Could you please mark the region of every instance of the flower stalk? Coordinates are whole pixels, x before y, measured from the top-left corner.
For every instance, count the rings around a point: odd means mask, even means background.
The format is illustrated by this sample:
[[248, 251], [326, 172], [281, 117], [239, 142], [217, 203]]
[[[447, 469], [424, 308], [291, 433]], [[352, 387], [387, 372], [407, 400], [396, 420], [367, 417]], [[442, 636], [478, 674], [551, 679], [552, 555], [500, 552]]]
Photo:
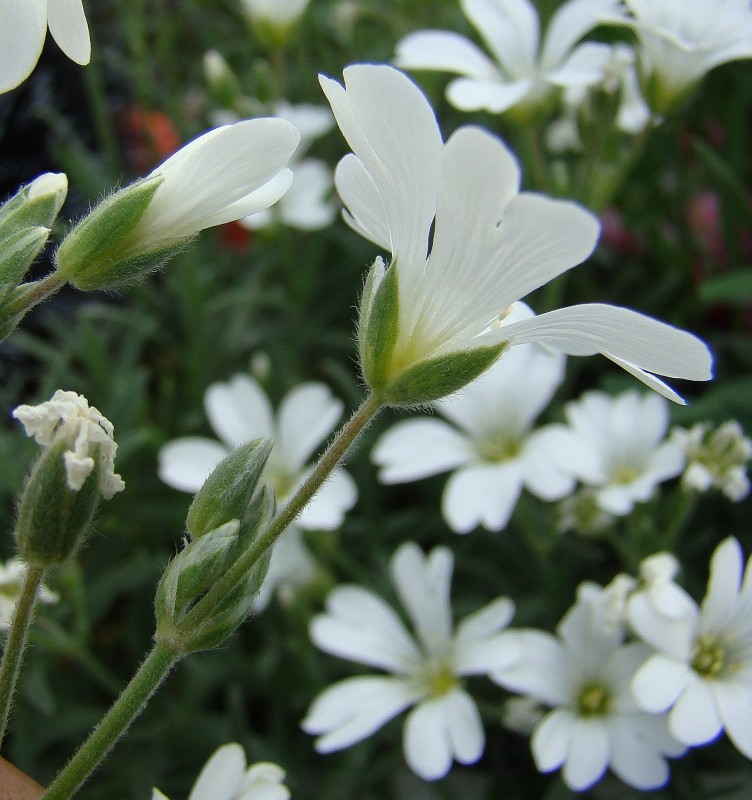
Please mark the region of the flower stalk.
[[13, 621], [9, 631], [0, 667], [0, 745], [4, 738], [11, 710], [15, 688], [23, 659], [23, 655], [36, 603], [38, 591], [44, 577], [45, 568], [29, 566], [26, 573], [14, 613]]

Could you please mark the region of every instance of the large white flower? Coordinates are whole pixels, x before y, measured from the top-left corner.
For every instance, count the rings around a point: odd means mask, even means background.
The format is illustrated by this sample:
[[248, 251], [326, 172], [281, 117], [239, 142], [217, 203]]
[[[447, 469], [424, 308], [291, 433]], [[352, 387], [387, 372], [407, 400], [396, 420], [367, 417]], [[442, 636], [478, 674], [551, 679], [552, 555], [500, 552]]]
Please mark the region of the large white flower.
[[89, 32], [83, 7], [82, 0], [4, 0], [0, 5], [0, 93], [7, 92], [22, 83], [32, 72], [41, 54], [48, 26], [51, 34], [66, 56], [78, 64], [85, 65], [89, 63], [91, 50]]
[[[322, 441], [332, 432], [343, 411], [343, 403], [334, 398], [326, 385], [312, 382], [299, 385], [283, 398], [276, 418], [267, 397], [257, 382], [247, 375], [236, 375], [227, 383], [216, 383], [209, 387], [204, 398], [205, 411], [212, 427], [222, 441], [201, 437], [183, 437], [168, 443], [159, 453], [159, 475], [164, 482], [180, 491], [196, 492], [217, 464], [235, 448], [259, 437], [271, 437], [275, 445], [260, 480], [273, 486], [278, 503], [282, 504], [298, 487], [310, 469], [309, 460]], [[340, 526], [347, 511], [356, 503], [357, 489], [350, 475], [343, 468], [336, 468], [294, 523], [296, 527], [311, 530], [334, 530]], [[268, 574], [262, 587], [257, 608], [265, 605], [273, 588], [279, 584], [305, 585], [312, 578], [315, 568], [313, 559], [305, 547], [298, 530], [293, 526], [283, 534], [273, 552]]]
[[[564, 377], [565, 356], [529, 344], [515, 348], [504, 355], [482, 375], [457, 394], [436, 402], [435, 407], [449, 422], [433, 419], [412, 419], [398, 423], [379, 439], [371, 457], [380, 467], [379, 479], [385, 483], [402, 483], [453, 470], [444, 492], [442, 510], [449, 526], [458, 533], [466, 533], [480, 524], [491, 530], [501, 530], [507, 525], [523, 486], [544, 500], [560, 499], [574, 488], [574, 479], [561, 466], [567, 459], [572, 437], [559, 426], [533, 430], [534, 421], [546, 406]], [[518, 318], [532, 316], [525, 312], [514, 314]]]
[[609, 767], [626, 783], [640, 789], [656, 788], [667, 782], [669, 771], [665, 756], [680, 756], [685, 750], [668, 732], [665, 717], [646, 713], [637, 706], [631, 693], [631, 680], [650, 652], [640, 643], [623, 644], [623, 632], [619, 626], [605, 625], [600, 605], [581, 600], [566, 614], [557, 629], [558, 638], [537, 630], [519, 630], [512, 634], [521, 651], [518, 661], [492, 675], [493, 680], [506, 688], [532, 697], [553, 709], [536, 726], [531, 739], [532, 752], [538, 769], [548, 773], [563, 766], [563, 780], [573, 790], [584, 790], [599, 781]]
[[463, 11], [485, 42], [494, 60], [464, 36], [448, 31], [420, 31], [409, 35], [397, 44], [395, 63], [402, 68], [438, 70], [460, 74], [447, 87], [447, 97], [455, 107], [467, 111], [485, 109], [496, 114], [514, 107], [532, 107], [540, 105], [556, 87], [582, 87], [597, 83], [609, 58], [609, 47], [594, 43], [577, 44], [588, 32], [599, 24], [599, 15], [617, 9], [619, 0], [568, 0], [557, 9], [542, 40], [540, 36], [540, 23], [535, 6], [528, 0], [460, 0]]
[[632, 684], [635, 697], [642, 708], [655, 712], [670, 710], [668, 717], [669, 728], [676, 738], [688, 745], [700, 745], [714, 740], [724, 729], [735, 746], [748, 758], [752, 758], [752, 570], [748, 561], [745, 572], [742, 550], [736, 539], [728, 538], [718, 546], [712, 557], [707, 592], [700, 608], [693, 603], [681, 616], [668, 621], [643, 605], [630, 609], [630, 622], [637, 633], [657, 650], [637, 673]]
[[[361, 364], [372, 389], [384, 389], [387, 402], [432, 401], [467, 383], [493, 361], [505, 346], [535, 341], [570, 355], [588, 355], [600, 352], [661, 393], [679, 401], [677, 394], [651, 373], [698, 380], [709, 379], [711, 358], [706, 346], [694, 336], [627, 309], [600, 304], [574, 306], [505, 325], [497, 323], [513, 303], [588, 257], [595, 245], [599, 228], [596, 218], [576, 204], [519, 191], [520, 175], [516, 159], [498, 138], [476, 127], [461, 127], [444, 145], [434, 113], [423, 94], [406, 76], [389, 66], [357, 65], [345, 69], [345, 87], [323, 76], [321, 81], [340, 128], [354, 151], [339, 163], [334, 180], [347, 209], [344, 217], [355, 230], [393, 254], [389, 270], [377, 261], [369, 276], [360, 316]], [[448, 387], [456, 371], [468, 370], [475, 371], [439, 393], [415, 390], [416, 378], [428, 385], [446, 373]]]
[[[17, 601], [21, 593], [25, 576], [28, 568], [20, 558], [14, 557], [4, 563], [0, 563], [0, 631], [10, 627]], [[36, 598], [40, 602], [48, 604], [57, 602], [59, 598], [58, 594], [41, 585]]]
[[326, 753], [345, 748], [371, 735], [385, 723], [411, 706], [415, 706], [406, 719], [403, 740], [404, 755], [411, 769], [426, 780], [438, 779], [448, 772], [454, 759], [465, 764], [477, 762], [483, 752], [485, 736], [477, 707], [462, 685], [461, 677], [487, 674], [515, 659], [517, 651], [503, 630], [513, 615], [513, 603], [507, 598], [499, 598], [463, 620], [454, 632], [449, 594], [454, 559], [448, 548], [436, 548], [427, 556], [412, 542], [399, 547], [390, 563], [391, 578], [417, 634], [417, 639], [410, 634], [394, 610], [379, 597], [357, 586], [345, 586], [334, 590], [327, 599], [327, 613], [312, 620], [311, 635], [317, 646], [329, 653], [387, 671], [391, 676], [354, 677], [337, 683], [317, 697], [302, 724], [307, 733], [322, 734], [315, 744], [318, 751]]
[[648, 96], [658, 111], [664, 110], [687, 89], [714, 67], [726, 62], [752, 57], [752, 8], [747, 0], [624, 0], [625, 12], [615, 17], [604, 15], [611, 20], [632, 27], [638, 35], [640, 64]]
[[631, 512], [635, 503], [649, 500], [658, 484], [681, 474], [685, 461], [684, 452], [677, 442], [665, 439], [669, 423], [668, 405], [662, 397], [654, 394], [641, 394], [633, 389], [615, 397], [596, 391], [586, 393], [581, 399], [566, 406], [565, 413], [575, 438], [568, 456], [568, 469], [589, 486], [596, 487], [595, 499], [600, 508], [614, 515], [625, 515]]
[[[288, 800], [291, 792], [282, 784], [286, 773], [277, 765], [266, 761], [247, 766], [244, 751], [239, 744], [231, 743], [219, 747], [206, 763], [193, 786], [187, 800]], [[155, 788], [152, 794], [152, 800], [169, 800], [160, 790]]]

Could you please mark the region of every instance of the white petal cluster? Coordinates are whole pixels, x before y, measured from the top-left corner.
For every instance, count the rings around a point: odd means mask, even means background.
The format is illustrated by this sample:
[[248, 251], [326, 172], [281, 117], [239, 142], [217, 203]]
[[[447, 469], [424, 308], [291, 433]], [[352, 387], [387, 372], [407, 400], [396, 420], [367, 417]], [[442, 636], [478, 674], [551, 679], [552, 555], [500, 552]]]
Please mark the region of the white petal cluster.
[[609, 56], [609, 46], [593, 43], [577, 44], [591, 30], [599, 24], [600, 15], [616, 11], [618, 0], [569, 0], [558, 7], [542, 39], [537, 11], [531, 0], [461, 0], [462, 10], [484, 41], [493, 58], [490, 58], [469, 39], [453, 32], [429, 30], [410, 34], [397, 44], [395, 63], [402, 68], [446, 71], [460, 75], [449, 84], [446, 97], [457, 108], [468, 111], [484, 109], [494, 113], [504, 112], [513, 107], [538, 107], [558, 87], [584, 87], [600, 82]]
[[629, 514], [636, 503], [648, 501], [660, 483], [681, 474], [685, 463], [684, 452], [677, 442], [666, 438], [669, 424], [668, 403], [657, 394], [642, 394], [631, 390], [615, 397], [596, 391], [586, 393], [581, 399], [566, 406], [565, 412], [573, 438], [567, 461], [567, 468], [583, 482], [594, 489], [594, 498], [599, 508], [611, 514], [621, 516]]
[[407, 763], [415, 773], [430, 781], [446, 775], [454, 760], [464, 764], [475, 763], [483, 753], [485, 737], [477, 707], [460, 680], [465, 676], [484, 675], [509, 663], [518, 654], [504, 629], [513, 615], [513, 603], [502, 597], [462, 620], [454, 630], [450, 601], [453, 556], [447, 548], [437, 547], [426, 556], [414, 543], [406, 543], [397, 550], [390, 563], [391, 579], [416, 633], [412, 635], [392, 608], [379, 597], [359, 586], [344, 586], [334, 590], [327, 599], [327, 612], [313, 620], [310, 633], [315, 644], [328, 653], [383, 670], [391, 675], [350, 678], [333, 685], [315, 699], [302, 725], [307, 732], [319, 735], [315, 747], [323, 754], [345, 748], [367, 737], [406, 709], [413, 707], [405, 721], [403, 747]]
[[18, 86], [31, 74], [42, 52], [48, 26], [51, 34], [66, 56], [78, 64], [85, 65], [89, 63], [91, 51], [90, 38], [82, 0], [4, 0], [0, 5], [0, 93], [6, 92]]
[[64, 441], [69, 446], [63, 455], [68, 487], [73, 491], [79, 491], [95, 467], [95, 455], [99, 461], [99, 491], [105, 499], [109, 499], [125, 488], [120, 476], [114, 472], [114, 461], [117, 449], [112, 423], [95, 408], [90, 407], [86, 398], [72, 391], [57, 390], [51, 399], [35, 406], [27, 405], [17, 406], [12, 415], [23, 424], [26, 432], [43, 448]]
[[623, 12], [615, 17], [607, 14], [603, 17], [633, 28], [638, 36], [640, 67], [646, 83], [653, 79], [658, 79], [666, 103], [678, 97], [706, 73], [720, 64], [739, 59], [752, 58], [752, 8], [747, 0], [632, 0], [624, 0]]
[[[203, 437], [183, 437], [168, 443], [159, 453], [159, 476], [167, 484], [182, 491], [196, 492], [219, 462], [235, 448], [259, 437], [270, 437], [274, 442], [274, 447], [260, 480], [274, 488], [278, 503], [283, 503], [304, 480], [310, 468], [310, 460], [315, 451], [332, 431], [342, 415], [343, 405], [324, 384], [312, 382], [301, 384], [285, 396], [276, 415], [263, 389], [249, 376], [238, 374], [226, 383], [214, 383], [205, 393], [204, 403], [208, 421], [221, 441]], [[340, 526], [346, 513], [357, 501], [357, 488], [349, 474], [343, 468], [336, 468], [298, 518], [294, 526], [309, 530], [334, 530]], [[306, 549], [298, 530], [293, 527], [284, 532], [273, 552], [269, 572], [262, 588], [257, 608], [264, 606], [276, 584], [302, 585], [310, 582], [315, 570], [313, 559]]]
[[354, 151], [339, 163], [334, 180], [346, 207], [345, 219], [356, 231], [390, 252], [399, 287], [398, 329], [391, 353], [391, 375], [397, 377], [419, 362], [506, 342], [513, 345], [538, 342], [551, 349], [573, 355], [603, 354], [655, 390], [681, 403], [679, 396], [652, 373], [695, 380], [709, 380], [711, 360], [707, 347], [690, 334], [623, 308], [600, 304], [574, 306], [505, 325], [495, 324], [512, 304], [585, 259], [594, 249], [600, 227], [595, 217], [576, 204], [519, 191], [520, 175], [516, 159], [499, 139], [478, 127], [461, 127], [444, 144], [432, 109], [420, 90], [403, 74], [388, 66], [358, 65], [345, 68], [345, 87], [326, 77], [320, 79], [340, 128]]
[[[266, 762], [260, 762], [247, 767], [244, 750], [239, 744], [231, 743], [219, 747], [206, 763], [193, 786], [187, 800], [290, 800], [290, 791], [282, 784], [286, 774], [277, 764]], [[152, 800], [170, 800], [160, 790], [155, 788], [152, 794]]]
[[[559, 426], [534, 428], [535, 420], [546, 406], [564, 377], [565, 357], [529, 344], [512, 349], [460, 393], [435, 403], [435, 408], [447, 421], [425, 418], [400, 422], [383, 435], [372, 452], [372, 459], [380, 467], [379, 480], [388, 484], [407, 482], [448, 471], [452, 472], [444, 492], [442, 511], [449, 526], [458, 533], [467, 533], [480, 524], [495, 532], [506, 527], [523, 487], [539, 498], [550, 501], [563, 497], [574, 489], [575, 480], [565, 468], [572, 437]], [[508, 320], [532, 317], [529, 310], [517, 307]]]
[[738, 502], [749, 495], [750, 485], [746, 472], [747, 464], [752, 457], [752, 440], [745, 436], [741, 427], [736, 420], [730, 420], [713, 430], [709, 423], [700, 423], [688, 430], [676, 428], [672, 432], [672, 437], [686, 453], [687, 465], [681, 481], [687, 489], [703, 492], [713, 487], [721, 490], [731, 501]]
[[494, 681], [513, 691], [522, 693], [552, 708], [535, 727], [530, 741], [537, 768], [546, 773], [561, 768], [564, 781], [573, 790], [582, 791], [600, 780], [609, 768], [626, 783], [638, 789], [656, 789], [667, 781], [670, 772], [665, 757], [682, 755], [685, 748], [669, 734], [664, 716], [647, 713], [638, 707], [631, 693], [631, 681], [649, 653], [645, 646], [635, 642], [624, 644], [624, 631], [617, 626], [604, 625], [602, 609], [590, 602], [580, 600], [564, 617], [557, 629], [558, 637], [536, 630], [516, 630], [513, 635], [521, 651], [519, 661], [491, 675]]
[[724, 729], [735, 746], [748, 758], [752, 758], [752, 600], [752, 570], [748, 562], [745, 570], [741, 546], [735, 538], [728, 538], [718, 546], [712, 557], [707, 592], [700, 608], [688, 596], [664, 605], [663, 611], [658, 613], [643, 607], [630, 614], [630, 622], [635, 631], [656, 650], [636, 674], [632, 683], [635, 698], [641, 707], [652, 712], [668, 712], [668, 724], [673, 735], [686, 745], [695, 746], [713, 741]]
[[146, 211], [131, 235], [140, 249], [160, 248], [193, 236], [205, 228], [221, 225], [267, 208], [283, 196], [291, 184], [293, 174], [285, 166], [297, 147], [301, 136], [296, 128], [285, 120], [273, 118], [257, 118], [215, 128], [194, 139], [156, 168], [148, 177], [162, 179]]
[[[4, 563], [0, 563], [0, 630], [9, 629], [17, 601], [21, 593], [27, 566], [18, 558], [12, 558]], [[43, 585], [38, 589], [37, 600], [48, 604], [58, 602], [59, 595]]]
[[293, 23], [301, 17], [307, 7], [309, 0], [241, 0], [242, 6], [252, 19], [267, 21], [279, 25], [287, 25]]

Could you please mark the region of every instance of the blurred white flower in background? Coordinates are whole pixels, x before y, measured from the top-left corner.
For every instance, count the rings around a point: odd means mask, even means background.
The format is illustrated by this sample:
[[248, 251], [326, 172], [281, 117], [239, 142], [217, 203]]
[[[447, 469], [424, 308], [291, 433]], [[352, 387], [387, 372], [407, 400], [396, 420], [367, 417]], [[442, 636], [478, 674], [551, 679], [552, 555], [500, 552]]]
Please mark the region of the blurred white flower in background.
[[657, 394], [641, 394], [633, 389], [614, 397], [598, 391], [587, 392], [580, 400], [567, 404], [565, 412], [574, 441], [568, 456], [567, 464], [572, 474], [594, 489], [595, 501], [600, 508], [611, 514], [622, 516], [631, 513], [635, 503], [648, 501], [660, 483], [681, 474], [685, 461], [684, 453], [678, 443], [665, 439], [669, 423], [668, 403]]
[[48, 28], [55, 41], [68, 58], [81, 65], [89, 64], [91, 52], [90, 37], [82, 0], [3, 0], [0, 4], [0, 93], [6, 92], [18, 86], [31, 74], [41, 54]]
[[640, 706], [652, 712], [668, 712], [668, 723], [672, 734], [685, 745], [695, 746], [711, 742], [725, 729], [730, 740], [748, 758], [752, 758], [752, 615], [752, 572], [749, 561], [745, 572], [742, 549], [736, 539], [728, 538], [717, 547], [712, 557], [707, 592], [700, 608], [689, 598], [684, 614], [669, 621], [664, 615], [645, 613], [631, 617], [630, 621], [637, 634], [657, 650], [634, 676], [633, 692]]
[[403, 747], [407, 763], [415, 773], [428, 780], [440, 779], [450, 770], [453, 760], [467, 765], [476, 762], [484, 752], [485, 736], [478, 709], [460, 680], [465, 676], [484, 675], [513, 661], [517, 652], [504, 629], [511, 619], [515, 607], [508, 598], [500, 598], [462, 620], [454, 631], [450, 601], [453, 554], [445, 547], [434, 548], [427, 556], [413, 543], [405, 543], [395, 553], [389, 565], [392, 581], [417, 635], [411, 635], [393, 609], [377, 595], [357, 586], [340, 586], [328, 596], [326, 613], [313, 619], [310, 636], [318, 647], [329, 653], [392, 673], [388, 676], [360, 676], [340, 681], [316, 697], [302, 725], [306, 732], [319, 735], [315, 747], [322, 754], [343, 749], [371, 735], [391, 719], [414, 705], [405, 722]]
[[532, 753], [539, 771], [549, 772], [562, 768], [563, 781], [574, 791], [586, 790], [600, 780], [609, 768], [627, 784], [639, 789], [656, 788], [666, 783], [670, 773], [665, 757], [681, 755], [686, 749], [669, 734], [664, 716], [646, 713], [638, 707], [631, 693], [631, 680], [650, 652], [642, 643], [623, 643], [624, 633], [620, 626], [604, 625], [603, 606], [582, 599], [564, 616], [557, 629], [558, 636], [535, 630], [516, 630], [510, 634], [520, 649], [519, 661], [491, 675], [492, 679], [507, 689], [534, 698], [553, 709], [535, 726], [531, 740]]
[[[13, 614], [18, 598], [21, 593], [27, 568], [21, 559], [13, 557], [0, 565], [0, 631], [9, 628], [12, 620]], [[57, 602], [59, 598], [58, 594], [41, 585], [37, 595], [37, 601], [48, 604]]]
[[[215, 383], [206, 390], [204, 401], [208, 422], [222, 441], [201, 437], [183, 437], [166, 444], [159, 453], [159, 476], [167, 484], [182, 491], [195, 493], [218, 463], [235, 448], [259, 437], [270, 437], [275, 443], [260, 480], [274, 489], [278, 504], [282, 505], [306, 477], [311, 466], [310, 460], [315, 451], [333, 430], [342, 414], [343, 405], [324, 384], [312, 382], [299, 385], [284, 397], [275, 416], [269, 401], [258, 381], [240, 373], [226, 383]], [[315, 572], [315, 562], [305, 546], [298, 528], [309, 530], [334, 530], [341, 525], [346, 513], [357, 501], [357, 488], [349, 474], [338, 466], [291, 526], [280, 538], [273, 551], [269, 571], [257, 602], [257, 609], [265, 605], [273, 588], [281, 584], [301, 585], [310, 582]]]
[[396, 49], [395, 64], [402, 68], [446, 71], [463, 76], [452, 80], [447, 89], [447, 99], [458, 109], [469, 111], [484, 109], [498, 114], [516, 106], [530, 108], [542, 105], [553, 91], [561, 87], [584, 87], [600, 82], [609, 54], [609, 46], [596, 43], [577, 43], [591, 30], [600, 23], [600, 15], [618, 9], [618, 0], [569, 0], [561, 5], [554, 14], [542, 39], [540, 35], [540, 22], [536, 8], [529, 0], [461, 0], [462, 10], [481, 36], [493, 57], [493, 61], [470, 40], [457, 33], [437, 30], [421, 31], [410, 34], [399, 42]]
[[[289, 800], [291, 792], [282, 784], [286, 773], [277, 765], [266, 761], [247, 766], [243, 749], [239, 744], [231, 743], [219, 747], [205, 765], [195, 782], [187, 800]], [[160, 790], [155, 788], [152, 794], [152, 800], [170, 800]]]
[[[443, 494], [442, 512], [449, 526], [458, 533], [467, 533], [480, 524], [495, 532], [506, 527], [523, 487], [543, 500], [559, 499], [573, 490], [576, 481], [565, 469], [572, 437], [560, 426], [533, 429], [535, 420], [547, 405], [564, 377], [565, 356], [547, 352], [535, 345], [523, 345], [507, 352], [482, 375], [458, 393], [435, 403], [434, 408], [449, 421], [435, 419], [412, 419], [397, 423], [380, 438], [372, 452], [372, 460], [380, 467], [379, 481], [390, 484], [407, 482], [448, 471], [452, 472]], [[506, 321], [514, 321], [532, 316], [532, 312], [520, 302]]]

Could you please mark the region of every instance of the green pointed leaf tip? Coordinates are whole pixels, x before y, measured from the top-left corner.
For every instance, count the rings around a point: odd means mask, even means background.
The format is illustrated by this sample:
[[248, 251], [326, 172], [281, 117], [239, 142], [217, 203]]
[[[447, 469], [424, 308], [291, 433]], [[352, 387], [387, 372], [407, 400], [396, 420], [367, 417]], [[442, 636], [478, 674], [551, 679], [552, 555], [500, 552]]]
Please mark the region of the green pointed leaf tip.
[[399, 330], [399, 292], [396, 262], [385, 268], [383, 259], [377, 258], [368, 274], [362, 295], [358, 326], [358, 346], [362, 373], [367, 384], [375, 391], [380, 391], [385, 385], [389, 377], [391, 356], [396, 342]]
[[[99, 462], [78, 491], [71, 490], [68, 485], [64, 454], [70, 447], [64, 440], [51, 445], [43, 451], [33, 468], [19, 503], [16, 536], [19, 554], [24, 561], [36, 567], [46, 568], [60, 564], [74, 554], [82, 545], [92, 522], [101, 494], [99, 490]], [[94, 460], [99, 461], [98, 449]]]
[[236, 449], [221, 462], [210, 475], [196, 495], [187, 513], [186, 526], [191, 537], [197, 539], [232, 519], [242, 520], [250, 506], [259, 478], [271, 451], [274, 442], [267, 438], [261, 438], [252, 441]]
[[494, 363], [508, 347], [507, 342], [498, 345], [482, 347], [424, 360], [408, 368], [385, 387], [383, 397], [386, 404], [397, 406], [412, 406], [431, 402], [456, 392], [480, 375]]
[[58, 249], [55, 256], [58, 271], [73, 285], [82, 290], [107, 288], [137, 279], [163, 262], [169, 255], [170, 250], [179, 250], [183, 243], [149, 249], [139, 248], [140, 241], [130, 236], [148, 208], [163, 179], [161, 174], [140, 180], [104, 199], [68, 233]]
[[34, 260], [44, 247], [50, 234], [49, 228], [43, 227], [23, 228], [0, 242], [0, 303], [8, 297], [18, 285], [28, 270]]

